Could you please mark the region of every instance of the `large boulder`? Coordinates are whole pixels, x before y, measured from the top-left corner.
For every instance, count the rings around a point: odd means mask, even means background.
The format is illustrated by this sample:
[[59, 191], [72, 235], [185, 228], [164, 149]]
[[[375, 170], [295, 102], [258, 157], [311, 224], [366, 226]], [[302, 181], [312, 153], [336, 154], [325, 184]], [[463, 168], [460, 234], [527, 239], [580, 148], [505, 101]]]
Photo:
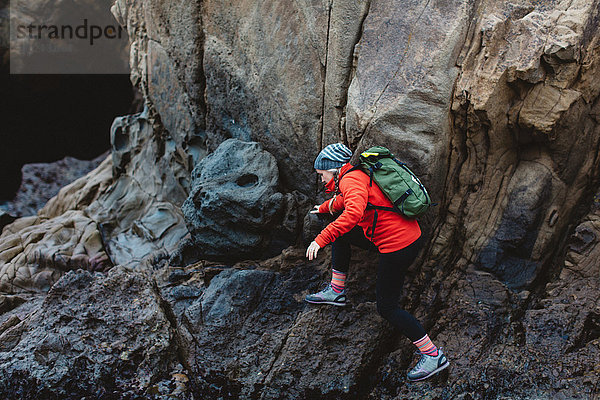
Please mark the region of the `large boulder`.
[[348, 308], [314, 306], [304, 302], [304, 296], [322, 287], [324, 277], [328, 276], [328, 261], [306, 264], [303, 250], [290, 249], [260, 265], [252, 263], [240, 263], [233, 267], [208, 265], [204, 262], [190, 265], [169, 274], [169, 280], [157, 278], [164, 303], [173, 313], [176, 329], [177, 341], [188, 366], [194, 393], [210, 399], [224, 398], [299, 399], [354, 398], [369, 391], [372, 368], [392, 344], [397, 336], [389, 324], [376, 314], [374, 299], [374, 272], [376, 268], [373, 257], [364, 251], [359, 254], [361, 265], [352, 268], [352, 276], [348, 283], [352, 294]]
[[13, 318], [0, 325], [0, 392], [3, 398], [46, 398], [50, 399], [96, 397], [117, 398], [141, 396], [156, 391], [161, 381], [174, 381], [173, 375], [181, 371], [173, 346], [169, 323], [149, 280], [141, 274], [130, 273], [120, 269], [113, 269], [108, 275], [79, 270], [67, 273], [54, 285], [41, 305], [27, 314], [13, 313]]
[[231, 259], [259, 255], [268, 244], [275, 229], [276, 219], [282, 208], [284, 197], [279, 191], [279, 177], [277, 163], [274, 157], [263, 149], [259, 143], [229, 139], [222, 143], [216, 151], [205, 158], [197, 165], [192, 174], [192, 189], [182, 208], [193, 242], [193, 246], [198, 247], [198, 258], [222, 258]]

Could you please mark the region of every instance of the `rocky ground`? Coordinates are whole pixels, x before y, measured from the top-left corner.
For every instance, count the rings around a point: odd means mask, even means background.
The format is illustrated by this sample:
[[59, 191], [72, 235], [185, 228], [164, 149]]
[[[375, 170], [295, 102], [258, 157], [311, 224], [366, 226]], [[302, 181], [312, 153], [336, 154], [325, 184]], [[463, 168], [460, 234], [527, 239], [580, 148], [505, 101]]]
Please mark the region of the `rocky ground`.
[[[579, 299], [580, 313], [586, 315], [582, 325], [570, 327], [563, 312], [543, 313], [553, 318], [538, 319], [535, 308], [523, 315], [525, 329], [516, 321], [493, 315], [502, 312], [501, 296], [488, 289], [485, 275], [478, 283], [463, 281], [458, 285], [472, 285], [482, 292], [476, 304], [468, 304], [468, 299], [434, 322], [456, 332], [467, 332], [480, 339], [470, 345], [457, 338], [431, 331], [437, 343], [445, 348], [452, 364], [448, 370], [430, 381], [410, 384], [404, 374], [416, 359], [413, 346], [376, 314], [374, 298], [374, 256], [365, 251], [356, 251], [349, 277], [350, 304], [344, 308], [309, 305], [302, 300], [307, 293], [317, 290], [329, 276], [325, 253], [318, 262], [306, 262], [303, 248], [292, 247], [273, 259], [225, 265], [206, 261], [182, 267], [171, 267], [164, 261], [150, 270], [134, 272], [117, 267], [106, 273], [79, 270], [67, 272], [45, 296], [11, 296], [0, 321], [2, 396], [14, 398], [167, 398], [356, 399], [439, 399], [450, 398], [473, 399], [590, 399], [597, 395], [598, 326], [595, 311], [585, 312], [589, 299]], [[590, 295], [590, 291], [570, 284], [563, 290]], [[565, 308], [563, 302], [548, 300], [546, 307]]]

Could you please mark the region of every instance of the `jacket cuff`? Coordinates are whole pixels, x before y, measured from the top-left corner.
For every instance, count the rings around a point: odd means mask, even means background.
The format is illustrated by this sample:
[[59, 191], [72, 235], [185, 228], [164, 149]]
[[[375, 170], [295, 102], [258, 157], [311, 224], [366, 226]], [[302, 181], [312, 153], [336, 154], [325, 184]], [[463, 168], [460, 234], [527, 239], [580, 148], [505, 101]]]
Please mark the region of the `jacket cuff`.
[[314, 241], [322, 248], [326, 246], [328, 244], [324, 242], [320, 235], [318, 235], [315, 239]]
[[318, 210], [320, 214], [321, 213], [329, 213], [329, 200], [328, 200], [324, 202], [324, 203], [320, 205]]

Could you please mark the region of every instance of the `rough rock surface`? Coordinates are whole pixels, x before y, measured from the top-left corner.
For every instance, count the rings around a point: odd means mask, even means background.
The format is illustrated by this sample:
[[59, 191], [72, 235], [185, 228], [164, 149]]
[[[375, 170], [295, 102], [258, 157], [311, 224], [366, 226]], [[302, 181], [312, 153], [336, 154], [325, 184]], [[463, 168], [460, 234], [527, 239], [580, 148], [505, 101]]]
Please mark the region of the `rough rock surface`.
[[181, 371], [173, 351], [173, 344], [168, 321], [160, 306], [149, 280], [143, 276], [113, 268], [107, 275], [79, 270], [70, 272], [62, 277], [52, 288], [42, 303], [25, 315], [6, 322], [0, 328], [0, 392], [4, 398], [79, 398], [89, 396], [111, 398], [140, 396], [163, 381], [174, 380], [171, 375]]
[[[279, 177], [276, 160], [271, 154], [263, 150], [260, 144], [255, 142], [245, 142], [235, 139], [229, 139], [224, 142], [211, 154], [202, 160], [192, 172], [192, 188], [189, 196], [181, 207], [193, 240], [185, 246], [195, 248], [197, 259], [238, 259], [260, 255], [271, 243], [273, 238], [282, 234], [284, 229], [288, 231], [288, 237], [296, 238], [297, 227], [295, 223], [299, 218], [280, 229], [286, 200], [292, 199], [291, 206], [298, 207], [293, 196], [287, 199], [279, 191]], [[271, 252], [279, 253], [283, 248], [271, 248]]]
[[[115, 121], [113, 128], [117, 126], [129, 140], [129, 154], [141, 154], [124, 164], [119, 161], [118, 155], [126, 153], [123, 146], [122, 152], [107, 158], [98, 168], [65, 187], [40, 210], [37, 216], [22, 218], [4, 228], [1, 236], [0, 281], [4, 290], [10, 293], [28, 290], [47, 290], [66, 270], [81, 268], [96, 270], [104, 270], [113, 265], [127, 265], [131, 270], [149, 260], [163, 259], [178, 248], [180, 242], [188, 232], [179, 206], [185, 198], [185, 191], [176, 179], [177, 169], [157, 170], [149, 167], [155, 158], [156, 144], [144, 147], [144, 143], [150, 142], [152, 138], [140, 134], [150, 132], [144, 112]], [[113, 159], [117, 162], [124, 170], [113, 168]], [[129, 171], [129, 175], [119, 176], [125, 171]]]
[[[117, 0], [112, 13], [128, 30], [131, 41], [131, 79], [143, 92], [146, 107], [143, 113], [116, 119], [111, 134], [114, 154], [95, 171], [63, 189], [36, 217], [7, 224], [0, 239], [4, 292], [1, 298], [3, 335], [20, 325], [25, 307], [36, 308], [32, 287], [40, 294], [69, 269], [94, 267], [78, 257], [84, 236], [63, 237], [73, 216], [89, 222], [91, 237], [101, 237], [103, 251], [117, 270], [148, 277], [173, 333], [172, 342], [187, 377], [186, 395], [202, 398], [346, 398], [401, 399], [593, 398], [598, 395], [598, 331], [597, 209], [600, 96], [600, 4], [598, 0], [435, 1], [431, 0], [350, 2], [181, 2]], [[329, 277], [328, 248], [321, 251], [319, 263], [305, 261], [303, 247], [292, 247], [275, 258], [222, 265], [202, 260], [168, 264], [188, 233], [180, 207], [194, 189], [192, 170], [229, 138], [259, 142], [277, 161], [284, 212], [281, 227], [301, 221], [291, 199], [302, 193], [308, 205], [317, 198], [311, 167], [314, 154], [329, 142], [344, 141], [356, 150], [383, 141], [423, 176], [440, 206], [422, 222], [428, 243], [420, 259], [409, 270], [402, 304], [421, 320], [435, 343], [444, 347], [452, 363], [447, 373], [421, 384], [408, 384], [404, 374], [413, 359], [411, 344], [394, 334], [374, 310], [374, 254], [356, 253], [348, 284], [353, 305], [347, 309], [314, 308], [303, 303], [303, 296]], [[56, 262], [65, 251], [72, 263], [51, 265], [41, 286], [31, 279], [37, 253]], [[310, 237], [319, 223], [308, 215], [302, 230]], [[31, 356], [13, 348], [5, 360]], [[31, 350], [35, 344], [26, 334], [18, 345]], [[98, 288], [97, 297], [112, 298], [111, 290]], [[163, 392], [146, 389], [148, 397]], [[56, 235], [42, 235], [50, 226]]]
[[370, 369], [389, 346], [392, 336], [390, 326], [375, 313], [372, 273], [375, 267], [371, 261], [356, 269], [349, 284], [368, 297], [358, 295], [350, 300], [353, 307], [345, 309], [315, 307], [304, 302], [303, 298], [308, 292], [318, 290], [327, 271], [327, 263], [319, 265], [305, 263], [303, 249], [289, 248], [280, 255], [261, 264], [241, 263], [231, 267], [212, 265], [202, 262], [181, 269], [165, 270], [157, 280], [162, 283], [159, 290], [173, 314], [174, 323], [177, 327], [178, 342], [184, 350], [185, 363], [192, 371], [190, 379], [196, 393], [213, 398], [258, 398], [269, 399], [285, 397], [290, 399], [340, 397], [353, 398], [357, 393], [367, 391]]
[[201, 11], [203, 27], [205, 32], [203, 61], [206, 80], [205, 96], [207, 105], [206, 127], [211, 133], [211, 142], [219, 142], [229, 137], [262, 142], [266, 148], [281, 164], [281, 174], [288, 186], [307, 192], [312, 186], [311, 172], [307, 167], [311, 163], [313, 155], [319, 148], [324, 91], [323, 70], [326, 66], [327, 34], [329, 15], [329, 4], [320, 0], [310, 0], [299, 2], [279, 2], [270, 0], [229, 2], [217, 0], [203, 2]]
[[4, 210], [9, 214], [16, 217], [33, 216], [53, 197], [58, 193], [60, 189], [93, 170], [106, 158], [107, 154], [103, 154], [93, 160], [81, 160], [71, 157], [67, 157], [53, 163], [45, 163], [27, 164], [22, 167], [22, 180], [21, 185], [14, 198], [4, 203], [0, 204], [0, 208]]
[[363, 149], [382, 142], [388, 145], [397, 156], [407, 162], [428, 185], [435, 198], [439, 197], [444, 178], [439, 172], [446, 170], [447, 146], [450, 130], [448, 123], [448, 113], [454, 84], [459, 68], [455, 65], [456, 57], [463, 43], [469, 21], [469, 8], [473, 3], [462, 0], [450, 1], [430, 1], [414, 0], [400, 3], [393, 1], [371, 1], [369, 11], [364, 21], [362, 35], [355, 49], [356, 66], [348, 91], [345, 128], [348, 143], [354, 148]]
[[[80, 211], [67, 211], [58, 218], [42, 221], [37, 217], [22, 218], [4, 230], [0, 247], [0, 253], [3, 261], [0, 261], [0, 290], [7, 293], [16, 293], [21, 291], [36, 290], [47, 291], [57, 281], [61, 274], [70, 269], [84, 268], [92, 270], [104, 270], [112, 266], [104, 247], [101, 235], [95, 222], [86, 216]], [[15, 228], [14, 234], [10, 231]]]

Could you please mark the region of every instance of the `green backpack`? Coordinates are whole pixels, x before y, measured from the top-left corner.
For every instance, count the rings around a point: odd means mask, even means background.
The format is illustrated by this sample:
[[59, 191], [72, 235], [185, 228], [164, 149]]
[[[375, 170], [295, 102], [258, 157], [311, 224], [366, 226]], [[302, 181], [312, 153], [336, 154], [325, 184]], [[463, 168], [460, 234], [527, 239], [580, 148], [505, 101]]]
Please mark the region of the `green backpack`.
[[[389, 207], [375, 206], [371, 204], [367, 204], [367, 209], [386, 210], [398, 212], [409, 218], [415, 218], [421, 215], [427, 211], [429, 207], [436, 204], [431, 202], [431, 199], [425, 188], [418, 178], [405, 164], [396, 159], [389, 149], [381, 146], [376, 146], [368, 149], [360, 155], [360, 163], [350, 170], [360, 169], [370, 176], [370, 186], [374, 181], [393, 204], [393, 208]], [[377, 211], [376, 211], [373, 230], [377, 219]]]

